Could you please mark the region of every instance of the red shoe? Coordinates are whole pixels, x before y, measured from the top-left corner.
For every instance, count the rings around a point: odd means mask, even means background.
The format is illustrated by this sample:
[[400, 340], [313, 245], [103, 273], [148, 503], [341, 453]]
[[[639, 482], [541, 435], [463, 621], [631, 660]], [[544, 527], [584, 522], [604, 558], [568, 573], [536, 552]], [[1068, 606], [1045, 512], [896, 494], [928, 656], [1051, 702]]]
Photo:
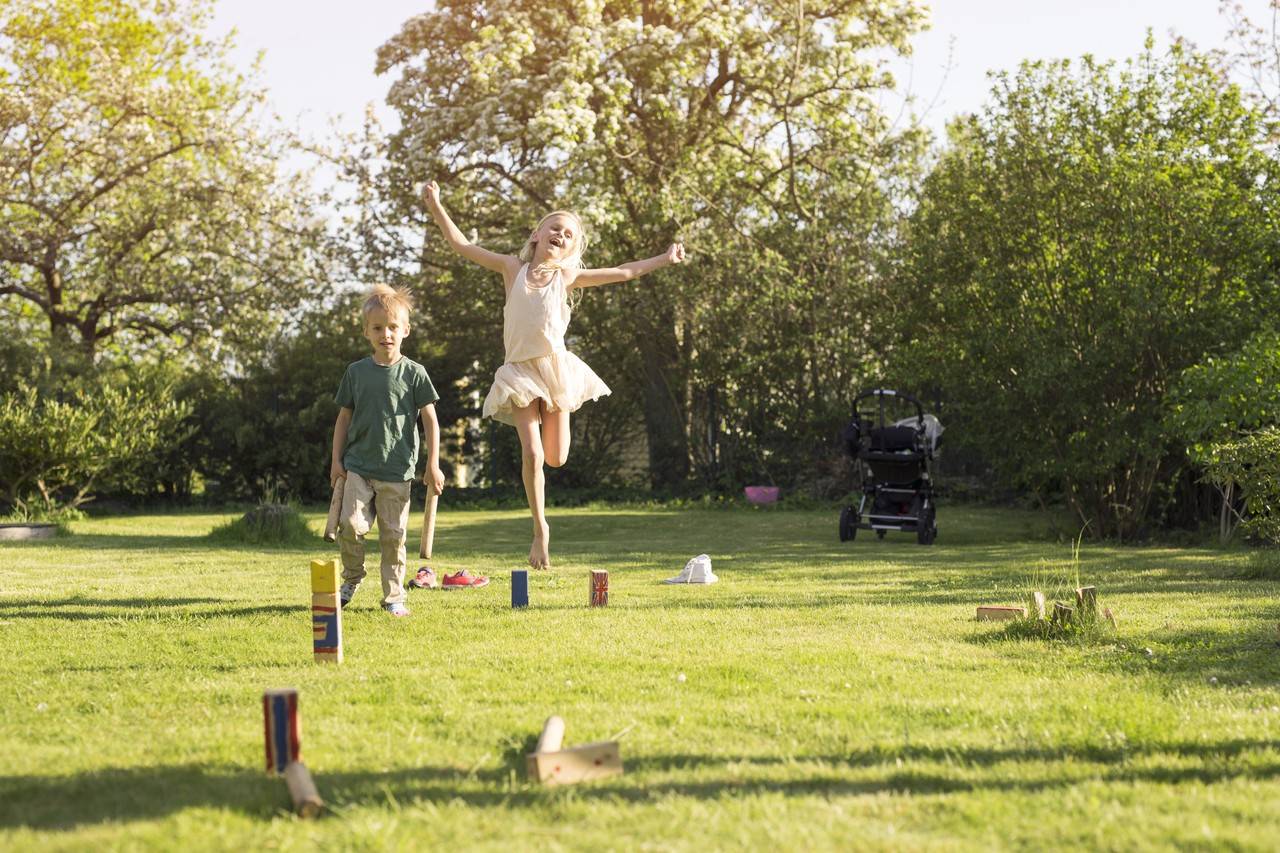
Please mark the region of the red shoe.
[[419, 568], [413, 578], [408, 581], [408, 586], [419, 589], [433, 589], [438, 587], [438, 582], [434, 571], [429, 567], [425, 567]]
[[485, 586], [489, 583], [488, 578], [483, 576], [473, 576], [465, 569], [450, 575], [446, 574], [442, 583], [442, 587], [446, 590], [450, 590], [466, 588], [477, 588]]

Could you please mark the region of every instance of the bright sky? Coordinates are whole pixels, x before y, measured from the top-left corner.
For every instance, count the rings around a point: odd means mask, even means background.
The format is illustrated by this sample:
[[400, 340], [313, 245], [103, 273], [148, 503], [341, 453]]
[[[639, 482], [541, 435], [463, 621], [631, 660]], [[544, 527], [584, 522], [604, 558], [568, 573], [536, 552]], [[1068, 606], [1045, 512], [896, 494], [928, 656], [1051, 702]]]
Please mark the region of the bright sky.
[[[1022, 59], [1073, 57], [1089, 52], [1100, 58], [1123, 58], [1139, 53], [1148, 27], [1164, 42], [1172, 30], [1205, 48], [1222, 46], [1227, 20], [1218, 12], [1219, 0], [931, 0], [933, 27], [916, 38], [913, 61], [895, 65], [903, 89], [909, 84], [922, 108], [933, 103], [924, 120], [939, 132], [951, 116], [980, 108], [989, 89], [986, 73], [989, 69], [1012, 70]], [[367, 104], [374, 103], [385, 123], [395, 123], [382, 102], [392, 78], [373, 75], [375, 52], [407, 19], [429, 7], [429, 0], [367, 0], [357, 5], [348, 0], [217, 0], [216, 31], [238, 30], [238, 59], [246, 66], [260, 50], [264, 51], [263, 80], [281, 117], [314, 138], [326, 137], [331, 116], [340, 116], [343, 129], [358, 129]], [[1269, 0], [1239, 0], [1256, 23], [1270, 23]]]

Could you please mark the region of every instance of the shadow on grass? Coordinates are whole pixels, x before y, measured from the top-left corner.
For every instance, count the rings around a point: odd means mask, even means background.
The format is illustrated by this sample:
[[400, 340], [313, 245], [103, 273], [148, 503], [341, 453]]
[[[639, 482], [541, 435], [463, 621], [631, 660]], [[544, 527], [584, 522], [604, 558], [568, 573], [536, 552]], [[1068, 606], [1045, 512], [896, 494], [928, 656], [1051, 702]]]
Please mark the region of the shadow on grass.
[[[628, 774], [599, 783], [564, 788], [542, 788], [523, 782], [523, 746], [506, 745], [503, 764], [466, 771], [453, 767], [428, 766], [390, 772], [315, 772], [320, 794], [337, 810], [392, 803], [398, 810], [414, 802], [463, 803], [475, 807], [537, 807], [567, 796], [641, 802], [674, 796], [710, 800], [766, 794], [833, 797], [905, 792], [919, 795], [977, 791], [1035, 791], [1071, 787], [1082, 782], [1175, 785], [1191, 782], [1210, 784], [1238, 779], [1265, 780], [1280, 778], [1280, 755], [1270, 741], [1235, 740], [1137, 745], [1024, 748], [927, 747], [871, 748], [844, 754], [816, 756], [745, 756], [670, 754], [623, 758]], [[71, 776], [0, 777], [0, 828], [65, 829], [98, 823], [159, 819], [188, 808], [227, 809], [265, 820], [289, 808], [284, 782], [256, 772], [189, 765], [148, 768], [115, 768]], [[723, 769], [722, 778], [646, 782], [644, 778], [694, 770], [701, 776]], [[771, 767], [786, 768], [811, 764], [800, 778], [761, 778]], [[1197, 766], [1150, 766], [1150, 759], [1162, 756], [1174, 761], [1199, 760]], [[1077, 772], [1065, 777], [1055, 764], [1073, 765]], [[856, 779], [843, 771], [863, 770]], [[865, 771], [883, 771], [869, 779]], [[988, 771], [974, 779], [974, 769]]]
[[57, 619], [74, 621], [93, 620], [107, 620], [162, 615], [164, 611], [181, 610], [171, 615], [185, 619], [234, 617], [267, 614], [301, 613], [306, 609], [300, 605], [264, 605], [242, 606], [224, 599], [202, 597], [198, 598], [91, 598], [74, 597], [60, 600], [36, 600], [16, 602], [0, 602], [0, 619]]

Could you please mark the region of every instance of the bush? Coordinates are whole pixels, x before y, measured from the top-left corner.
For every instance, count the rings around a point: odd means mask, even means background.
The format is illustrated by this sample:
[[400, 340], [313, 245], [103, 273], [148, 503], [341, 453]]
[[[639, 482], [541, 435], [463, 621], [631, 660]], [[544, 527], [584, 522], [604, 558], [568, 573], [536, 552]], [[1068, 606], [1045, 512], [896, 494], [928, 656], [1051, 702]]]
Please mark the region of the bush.
[[0, 397], [0, 469], [6, 473], [0, 485], [0, 498], [15, 515], [55, 517], [60, 510], [73, 510], [92, 499], [95, 489], [107, 484], [123, 488], [136, 487], [139, 478], [145, 476], [146, 462], [163, 448], [181, 441], [188, 407], [176, 401], [168, 387], [119, 390], [106, 383], [92, 390], [75, 390], [62, 399], [24, 383], [17, 390]]
[[1280, 426], [1263, 429], [1237, 440], [1221, 443], [1215, 447], [1213, 460], [1207, 466], [1208, 477], [1218, 485], [1235, 484], [1242, 491], [1247, 515], [1242, 519], [1245, 531], [1269, 543], [1280, 543]]

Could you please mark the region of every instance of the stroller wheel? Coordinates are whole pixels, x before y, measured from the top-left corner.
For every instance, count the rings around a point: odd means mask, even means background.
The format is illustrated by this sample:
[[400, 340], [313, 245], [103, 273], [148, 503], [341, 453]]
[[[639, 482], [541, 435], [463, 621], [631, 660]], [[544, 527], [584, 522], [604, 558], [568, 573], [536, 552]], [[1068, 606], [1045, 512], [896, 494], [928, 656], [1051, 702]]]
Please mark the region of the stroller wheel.
[[839, 522], [839, 534], [841, 542], [853, 540], [856, 536], [858, 520], [852, 507], [846, 505], [841, 512]]
[[937, 529], [935, 521], [936, 517], [936, 512], [932, 503], [926, 505], [922, 514], [917, 532], [917, 540], [920, 545], [930, 545], [935, 541], [937, 533]]

